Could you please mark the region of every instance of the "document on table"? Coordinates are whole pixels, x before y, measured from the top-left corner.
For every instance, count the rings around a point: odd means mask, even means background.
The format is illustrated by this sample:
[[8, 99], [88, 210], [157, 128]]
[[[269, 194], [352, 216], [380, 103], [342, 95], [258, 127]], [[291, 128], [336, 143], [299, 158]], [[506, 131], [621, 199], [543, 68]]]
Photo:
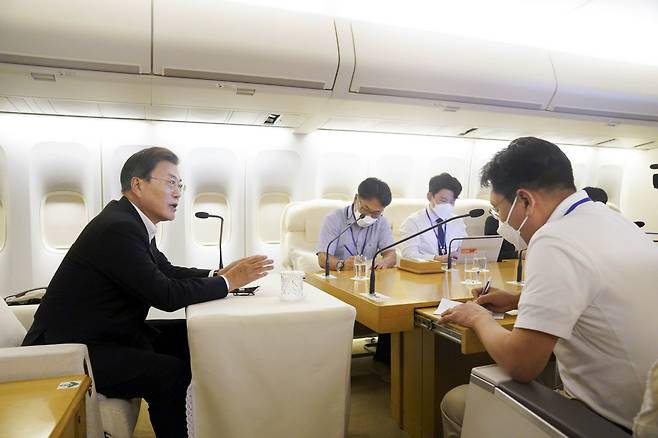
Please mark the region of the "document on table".
[[[442, 298], [437, 308], [434, 312], [435, 315], [441, 315], [443, 312], [464, 303], [458, 301], [450, 300], [451, 299]], [[499, 320], [504, 318], [505, 314], [498, 312], [490, 312], [495, 320]]]

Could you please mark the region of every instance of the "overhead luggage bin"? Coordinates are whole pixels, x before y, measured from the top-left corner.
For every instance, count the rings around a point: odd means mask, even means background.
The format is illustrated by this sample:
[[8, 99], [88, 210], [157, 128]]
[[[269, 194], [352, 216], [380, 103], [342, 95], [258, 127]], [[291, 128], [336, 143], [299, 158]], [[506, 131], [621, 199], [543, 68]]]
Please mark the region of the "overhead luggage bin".
[[589, 57], [573, 54], [552, 52], [551, 57], [554, 63], [558, 86], [557, 91], [550, 105], [550, 109], [556, 112], [579, 114], [646, 121], [658, 121], [658, 65], [646, 65]]
[[2, 11], [0, 15], [0, 62], [39, 66], [126, 73], [151, 73], [151, 2], [147, 0], [118, 0], [110, 2], [83, 0], [59, 0], [54, 2], [34, 0], [7, 0], [2, 2]]
[[528, 109], [545, 109], [555, 89], [555, 81], [548, 51], [540, 49], [464, 37], [355, 21], [352, 26], [356, 63], [350, 89], [352, 93], [425, 99], [447, 102], [476, 104]]
[[339, 58], [335, 28], [333, 19], [329, 17], [227, 2], [160, 0], [154, 2], [153, 39], [153, 51], [154, 73], [162, 76], [293, 87], [322, 90], [331, 90], [334, 84]]

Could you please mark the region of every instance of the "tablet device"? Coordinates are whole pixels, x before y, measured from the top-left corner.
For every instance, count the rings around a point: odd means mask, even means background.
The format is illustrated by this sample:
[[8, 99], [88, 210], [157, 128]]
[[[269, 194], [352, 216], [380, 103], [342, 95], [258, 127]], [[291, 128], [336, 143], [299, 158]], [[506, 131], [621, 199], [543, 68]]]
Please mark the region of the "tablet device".
[[497, 262], [502, 245], [503, 240], [502, 236], [473, 236], [462, 240], [458, 258], [455, 263], [464, 263], [466, 258], [472, 258], [477, 253], [478, 255], [486, 257], [488, 262]]

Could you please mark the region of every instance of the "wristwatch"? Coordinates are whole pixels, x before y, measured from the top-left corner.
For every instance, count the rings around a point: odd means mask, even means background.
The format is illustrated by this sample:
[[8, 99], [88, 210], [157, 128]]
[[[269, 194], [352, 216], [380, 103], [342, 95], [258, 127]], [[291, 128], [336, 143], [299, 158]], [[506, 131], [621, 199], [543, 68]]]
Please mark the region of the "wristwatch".
[[336, 269], [337, 271], [341, 271], [343, 269], [345, 262], [344, 260], [338, 260], [336, 263]]

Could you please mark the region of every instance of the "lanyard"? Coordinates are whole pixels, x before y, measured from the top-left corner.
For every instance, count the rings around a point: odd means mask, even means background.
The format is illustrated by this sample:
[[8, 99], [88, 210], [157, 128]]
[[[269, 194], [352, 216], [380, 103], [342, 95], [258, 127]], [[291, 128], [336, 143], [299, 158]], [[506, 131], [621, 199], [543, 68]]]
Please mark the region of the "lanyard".
[[[355, 238], [352, 227], [350, 227], [350, 232], [354, 246], [355, 250], [358, 254], [353, 254], [347, 246], [348, 245], [344, 245], [344, 247], [351, 256], [360, 255], [364, 255], [364, 252], [368, 237], [369, 232], [372, 225], [367, 227], [362, 247], [360, 252], [358, 252], [358, 238], [361, 235], [362, 231], [359, 232], [357, 238]], [[346, 209], [346, 216], [349, 221], [349, 205]]]
[[[437, 247], [439, 255], [443, 255], [447, 254], [446, 239], [446, 228], [445, 230], [446, 224], [438, 227], [433, 230], [437, 240]], [[435, 225], [436, 223], [432, 221], [429, 214], [426, 208], [426, 214], [430, 225]], [[442, 220], [441, 217], [437, 219]]]
[[564, 215], [565, 216], [572, 212], [574, 210], [580, 205], [584, 203], [592, 201], [591, 198], [587, 197], [576, 202], [569, 207]]

